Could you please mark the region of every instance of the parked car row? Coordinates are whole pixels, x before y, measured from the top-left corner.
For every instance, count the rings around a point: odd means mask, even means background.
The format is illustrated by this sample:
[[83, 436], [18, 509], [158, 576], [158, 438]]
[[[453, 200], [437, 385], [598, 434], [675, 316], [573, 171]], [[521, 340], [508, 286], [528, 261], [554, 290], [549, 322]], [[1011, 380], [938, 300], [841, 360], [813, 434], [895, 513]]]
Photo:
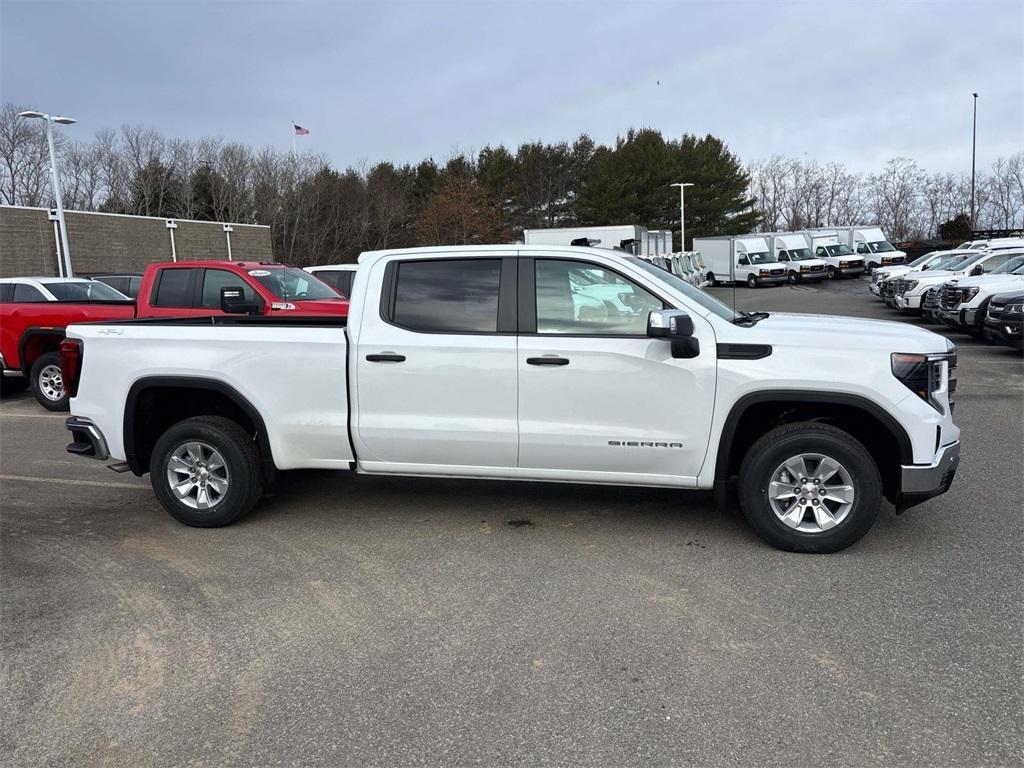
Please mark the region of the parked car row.
[[694, 238], [694, 248], [699, 249], [707, 263], [706, 279], [710, 285], [744, 283], [750, 288], [787, 283], [802, 283], [857, 275], [901, 264], [906, 260], [906, 254], [892, 246], [878, 227], [859, 226], [818, 229], [781, 233], [776, 232]]
[[976, 337], [981, 337], [1019, 349], [1024, 348], [1024, 336], [1021, 329], [1021, 297], [1024, 292], [1024, 240], [1008, 238], [989, 242], [964, 244], [955, 250], [931, 252], [904, 266], [877, 270], [868, 290], [897, 311], [920, 315], [928, 322], [946, 325]]
[[702, 254], [698, 251], [690, 251], [651, 256], [640, 256], [647, 261], [679, 277], [697, 288], [704, 288], [708, 283], [704, 277], [706, 269]]
[[76, 323], [137, 318], [179, 317], [206, 317], [224, 314], [219, 296], [223, 287], [239, 287], [247, 309], [255, 314], [288, 316], [347, 315], [348, 302], [340, 293], [307, 272], [286, 265], [248, 262], [203, 261], [150, 264], [139, 278], [134, 299], [110, 286], [120, 284], [129, 291], [135, 275], [106, 275], [87, 278], [24, 277], [0, 279], [0, 372], [5, 389], [30, 387], [39, 404], [50, 410], [67, 410], [67, 396], [59, 367], [58, 350], [68, 324]]

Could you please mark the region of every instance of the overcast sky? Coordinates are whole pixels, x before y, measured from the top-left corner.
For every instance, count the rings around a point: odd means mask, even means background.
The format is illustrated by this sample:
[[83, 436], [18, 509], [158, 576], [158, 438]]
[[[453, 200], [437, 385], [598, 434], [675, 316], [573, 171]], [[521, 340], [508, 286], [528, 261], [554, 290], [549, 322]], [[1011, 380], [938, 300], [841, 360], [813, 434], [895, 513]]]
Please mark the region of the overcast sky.
[[3, 99], [78, 118], [68, 134], [85, 138], [101, 127], [140, 122], [182, 138], [215, 135], [256, 145], [291, 146], [291, 120], [311, 129], [299, 146], [324, 153], [338, 166], [388, 159], [399, 163], [535, 139], [558, 141], [586, 132], [605, 143], [631, 127], [652, 126], [671, 136], [690, 133], [719, 135], [746, 161], [777, 154], [843, 162], [855, 170], [872, 171], [893, 155], [910, 156], [929, 170], [970, 171], [971, 92], [979, 91], [978, 160], [980, 167], [1024, 147], [1024, 2], [755, 2], [595, 3], [501, 2], [492, 3], [98, 2], [57, 3], [0, 1], [0, 91]]

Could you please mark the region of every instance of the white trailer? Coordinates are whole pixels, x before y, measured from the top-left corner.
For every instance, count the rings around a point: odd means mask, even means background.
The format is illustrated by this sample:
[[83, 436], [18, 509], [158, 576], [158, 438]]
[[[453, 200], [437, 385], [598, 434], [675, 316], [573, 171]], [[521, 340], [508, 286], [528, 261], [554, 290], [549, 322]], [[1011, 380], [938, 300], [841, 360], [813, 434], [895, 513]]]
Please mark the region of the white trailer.
[[615, 226], [550, 228], [544, 229], [525, 229], [523, 235], [525, 244], [587, 246], [620, 251], [639, 256], [654, 256], [650, 235], [645, 227], [637, 225], [620, 225]]
[[749, 287], [754, 288], [767, 284], [772, 285], [783, 283], [787, 281], [787, 268], [775, 260], [769, 252], [767, 241], [759, 235], [748, 235], [744, 236], [725, 236], [693, 238], [693, 249], [700, 252], [704, 260], [707, 280], [710, 284], [745, 282]]
[[[788, 279], [792, 283], [823, 280], [827, 275], [828, 264], [824, 260], [815, 258], [810, 249], [804, 236], [796, 233], [761, 233], [768, 244], [768, 251], [776, 261], [786, 266]], [[749, 235], [755, 237], [760, 235]]]
[[888, 240], [880, 228], [876, 226], [857, 225], [853, 226], [835, 227], [834, 230], [840, 242], [851, 248], [853, 252], [864, 257], [866, 269], [869, 274], [879, 267], [901, 264], [906, 261], [906, 253], [895, 248]]
[[862, 274], [865, 269], [864, 257], [855, 253], [849, 246], [841, 242], [836, 232], [831, 229], [805, 230], [799, 234], [803, 236], [814, 257], [825, 261], [828, 265], [826, 269], [827, 277], [833, 279], [848, 275], [852, 276]]

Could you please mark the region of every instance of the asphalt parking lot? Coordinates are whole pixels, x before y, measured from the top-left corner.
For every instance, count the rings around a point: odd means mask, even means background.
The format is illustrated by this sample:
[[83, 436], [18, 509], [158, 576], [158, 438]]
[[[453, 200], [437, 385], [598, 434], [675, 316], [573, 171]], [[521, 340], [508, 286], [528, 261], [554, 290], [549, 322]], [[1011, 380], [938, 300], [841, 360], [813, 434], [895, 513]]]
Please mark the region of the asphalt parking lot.
[[[718, 513], [707, 494], [565, 485], [371, 478], [324, 472], [287, 473], [253, 514], [232, 528], [205, 530], [182, 527], [159, 507], [147, 482], [65, 454], [64, 415], [46, 413], [24, 394], [0, 403], [0, 483], [3, 511], [0, 562], [3, 666], [2, 752], [5, 765], [625, 765], [1004, 765], [1024, 763], [1022, 546], [1024, 542], [1024, 365], [1019, 354], [954, 334], [961, 351], [956, 418], [963, 431], [964, 456], [951, 492], [897, 517], [887, 503], [871, 533], [853, 548], [831, 556], [789, 555], [762, 544], [735, 513]], [[854, 280], [824, 285], [735, 291], [740, 308], [899, 318], [867, 294], [866, 281]]]

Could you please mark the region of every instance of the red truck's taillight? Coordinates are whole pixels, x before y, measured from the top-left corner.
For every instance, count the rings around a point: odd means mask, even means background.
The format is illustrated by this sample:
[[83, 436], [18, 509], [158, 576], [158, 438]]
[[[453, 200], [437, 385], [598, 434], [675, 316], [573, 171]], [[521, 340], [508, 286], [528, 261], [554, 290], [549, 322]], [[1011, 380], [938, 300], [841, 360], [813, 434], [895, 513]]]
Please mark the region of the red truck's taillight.
[[64, 387], [69, 397], [76, 397], [83, 354], [83, 346], [81, 341], [77, 339], [64, 339], [59, 346], [60, 366]]

